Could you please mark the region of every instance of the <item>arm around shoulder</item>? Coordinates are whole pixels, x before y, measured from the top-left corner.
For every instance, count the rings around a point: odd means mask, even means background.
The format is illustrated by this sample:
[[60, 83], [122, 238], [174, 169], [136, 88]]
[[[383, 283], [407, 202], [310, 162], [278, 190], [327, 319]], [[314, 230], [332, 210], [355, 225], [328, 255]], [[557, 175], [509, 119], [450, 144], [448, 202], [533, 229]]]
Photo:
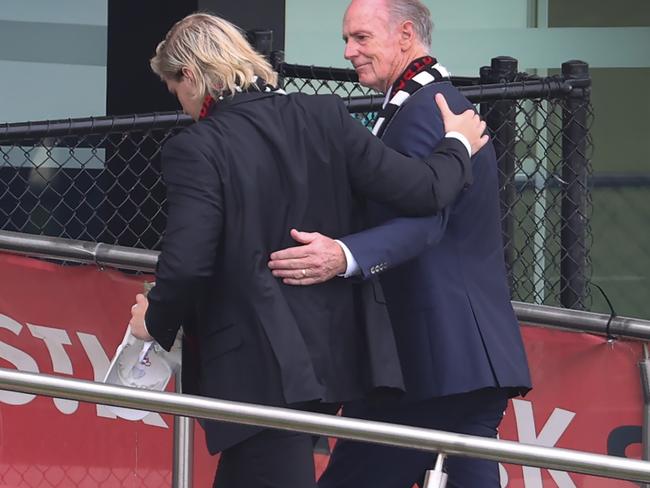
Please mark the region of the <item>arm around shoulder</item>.
[[446, 139], [440, 142], [428, 157], [421, 159], [407, 157], [387, 147], [366, 128], [352, 119], [341, 103], [342, 133], [343, 143], [346, 154], [351, 184], [356, 191], [367, 198], [389, 205], [405, 215], [415, 216], [433, 214], [450, 204], [465, 185], [471, 183], [471, 165], [469, 156], [462, 143], [453, 139]]

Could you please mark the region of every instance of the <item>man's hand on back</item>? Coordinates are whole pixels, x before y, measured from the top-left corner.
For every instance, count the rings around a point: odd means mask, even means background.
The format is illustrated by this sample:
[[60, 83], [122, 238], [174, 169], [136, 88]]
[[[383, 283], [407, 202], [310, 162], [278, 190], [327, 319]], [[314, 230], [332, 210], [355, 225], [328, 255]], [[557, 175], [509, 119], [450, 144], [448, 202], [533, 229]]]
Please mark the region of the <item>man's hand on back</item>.
[[302, 232], [292, 228], [291, 233], [292, 238], [303, 245], [280, 250], [272, 253], [268, 265], [275, 277], [282, 278], [285, 284], [294, 285], [309, 285], [324, 282], [340, 274], [345, 273], [347, 264], [345, 256], [341, 246], [332, 239], [317, 232]]

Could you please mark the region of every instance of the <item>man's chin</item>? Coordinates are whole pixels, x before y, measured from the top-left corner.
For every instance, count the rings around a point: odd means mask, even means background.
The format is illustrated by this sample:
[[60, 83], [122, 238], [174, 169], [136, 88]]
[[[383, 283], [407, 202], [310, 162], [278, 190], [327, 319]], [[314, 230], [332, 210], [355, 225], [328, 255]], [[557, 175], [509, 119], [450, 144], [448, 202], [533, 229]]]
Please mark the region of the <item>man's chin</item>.
[[374, 90], [374, 79], [362, 70], [361, 72], [357, 71], [358, 78], [361, 85], [368, 88], [373, 88]]

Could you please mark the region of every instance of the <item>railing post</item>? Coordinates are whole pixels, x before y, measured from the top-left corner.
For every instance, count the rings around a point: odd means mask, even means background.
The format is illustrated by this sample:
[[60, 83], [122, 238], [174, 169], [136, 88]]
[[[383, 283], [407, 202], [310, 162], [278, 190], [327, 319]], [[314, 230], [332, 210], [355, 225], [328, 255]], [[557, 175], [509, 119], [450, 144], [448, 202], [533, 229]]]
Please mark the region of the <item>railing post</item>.
[[[514, 296], [513, 267], [515, 259], [514, 220], [514, 205], [516, 198], [515, 176], [516, 109], [516, 100], [501, 100], [482, 104], [481, 113], [490, 130], [499, 168], [499, 184], [504, 252], [508, 280], [512, 295]], [[511, 57], [502, 56], [491, 59], [491, 67], [483, 67], [480, 71], [481, 84], [500, 83], [505, 83], [514, 81], [517, 74], [518, 64], [517, 60]]]
[[284, 72], [283, 68], [284, 62], [284, 51], [277, 50], [270, 53], [270, 61], [273, 68], [278, 74], [278, 87], [283, 89], [284, 85]]
[[[643, 397], [644, 401], [643, 410], [642, 433], [642, 453], [641, 458], [645, 460], [650, 460], [650, 358], [648, 352], [648, 344], [644, 342], [643, 347], [644, 357], [639, 364]], [[650, 483], [646, 483], [639, 485], [643, 488], [650, 488]]]
[[281, 65], [284, 61], [284, 51], [280, 50], [273, 50], [273, 30], [252, 30], [247, 32], [247, 38], [249, 42], [254, 48], [258, 52], [267, 58], [267, 59], [271, 64], [273, 69], [279, 73], [278, 86], [282, 88], [282, 74], [280, 71]]
[[259, 53], [268, 58], [271, 54], [273, 43], [273, 30], [252, 30], [247, 32], [247, 37], [252, 47]]
[[[586, 152], [589, 129], [587, 124], [590, 95], [590, 86], [573, 89], [565, 100], [562, 117], [562, 173], [563, 187], [561, 209], [561, 252], [560, 301], [563, 307], [584, 310], [586, 306], [587, 286], [586, 274], [587, 260], [586, 238], [587, 220], [586, 209], [588, 190], [587, 182], [588, 170], [588, 158]], [[562, 74], [566, 80], [590, 80], [588, 63], [573, 60], [562, 64]]]
[[[173, 455], [172, 478], [172, 488], [192, 488], [193, 484], [193, 454], [194, 432], [194, 421], [191, 417], [174, 416], [173, 435]], [[175, 376], [175, 391], [181, 394], [181, 373], [180, 367]]]
[[437, 457], [435, 467], [433, 470], [429, 470], [425, 472], [425, 476], [424, 481], [423, 488], [446, 488], [447, 484], [448, 477], [446, 472], [444, 472], [444, 462], [446, 458], [446, 453], [439, 452]]

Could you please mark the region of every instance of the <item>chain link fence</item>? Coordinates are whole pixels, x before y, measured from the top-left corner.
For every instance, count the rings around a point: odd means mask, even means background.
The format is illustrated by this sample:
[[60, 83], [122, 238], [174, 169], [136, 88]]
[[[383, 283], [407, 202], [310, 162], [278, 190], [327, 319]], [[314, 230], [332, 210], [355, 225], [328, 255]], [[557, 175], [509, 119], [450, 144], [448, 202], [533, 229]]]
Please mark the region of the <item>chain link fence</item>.
[[82, 466], [52, 466], [46, 463], [25, 465], [13, 464], [0, 464], [0, 479], [4, 484], [1, 486], [27, 488], [54, 488], [77, 487], [94, 487], [153, 488], [172, 485], [171, 469], [154, 470], [141, 468], [136, 470], [122, 469], [112, 469], [98, 466], [94, 467]]
[[[590, 283], [591, 197], [589, 186], [591, 141], [589, 130], [593, 116], [589, 99], [589, 74], [583, 62], [565, 63], [562, 76], [538, 79], [517, 72], [517, 61], [511, 58], [495, 58], [490, 67], [482, 68], [480, 78], [457, 78], [452, 80], [471, 101], [477, 104], [490, 129], [499, 162], [504, 251], [514, 300], [589, 309], [591, 302]], [[0, 126], [0, 218], [2, 229], [153, 249], [158, 249], [165, 223], [165, 190], [161, 181], [159, 155], [162, 144], [173, 133], [191, 122], [189, 117], [176, 113], [152, 115], [23, 123]], [[384, 97], [360, 86], [353, 70], [301, 66], [281, 63], [279, 70], [285, 91], [309, 93], [335, 93], [344, 98], [351, 113], [367, 126], [371, 126]]]
[[639, 172], [626, 174], [610, 174], [594, 175], [592, 193], [593, 206], [591, 256], [592, 284], [603, 289], [605, 296], [597, 287], [592, 290], [592, 310], [602, 312], [610, 311], [609, 301], [617, 314], [648, 319], [650, 318], [650, 303], [648, 299], [648, 291], [650, 284], [650, 232], [647, 227], [650, 220], [650, 173]]
[[284, 63], [279, 66], [279, 72], [283, 87], [288, 92], [297, 92], [311, 94], [335, 94], [346, 100], [350, 114], [365, 126], [372, 127], [382, 103], [384, 96], [378, 92], [360, 85], [355, 71], [347, 69], [294, 65]]
[[159, 155], [163, 142], [173, 133], [191, 122], [188, 117], [174, 113], [158, 115], [74, 120], [7, 125], [0, 129], [0, 218], [3, 230], [7, 230], [153, 249], [158, 249], [167, 216], [164, 210], [165, 190], [161, 180]]

